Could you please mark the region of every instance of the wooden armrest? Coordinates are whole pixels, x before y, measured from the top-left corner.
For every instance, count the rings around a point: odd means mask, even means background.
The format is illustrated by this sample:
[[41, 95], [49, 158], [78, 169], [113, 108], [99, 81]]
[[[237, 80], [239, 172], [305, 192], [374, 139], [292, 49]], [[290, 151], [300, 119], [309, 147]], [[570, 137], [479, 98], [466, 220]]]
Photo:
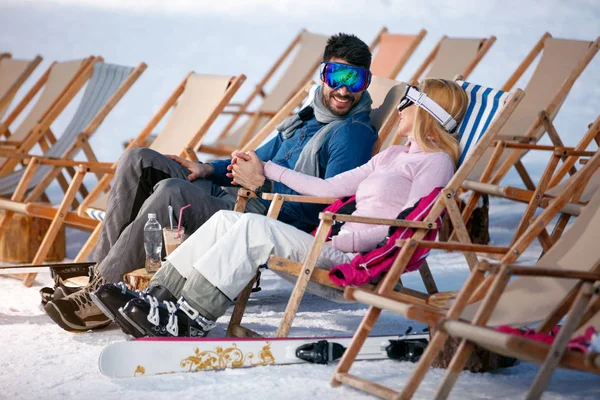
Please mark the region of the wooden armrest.
[[330, 197], [318, 197], [298, 195], [286, 195], [274, 193], [263, 193], [262, 198], [266, 200], [275, 200], [291, 202], [309, 203], [318, 204], [331, 204], [339, 199], [338, 198]]
[[[558, 278], [573, 279], [593, 282], [600, 281], [600, 273], [595, 272], [568, 270], [558, 270], [554, 268], [550, 268], [541, 266], [530, 266], [509, 264], [505, 266], [510, 270], [510, 272], [516, 275], [527, 276], [552, 277]], [[499, 271], [503, 264], [495, 263], [490, 263], [488, 268], [490, 272], [495, 272]]]
[[[65, 160], [42, 157], [34, 156], [41, 164], [58, 166], [63, 167], [77, 167], [82, 166], [91, 170], [100, 172], [113, 173], [116, 171], [116, 167], [114, 167], [113, 163], [103, 162], [92, 162], [69, 160]], [[25, 161], [26, 166], [30, 161]]]
[[19, 146], [24, 142], [20, 141], [6, 140], [2, 140], [0, 143], [0, 144], [3, 148], [4, 146], [11, 147], [17, 147]]
[[404, 245], [407, 241], [411, 241], [416, 243], [418, 247], [451, 251], [479, 252], [483, 253], [506, 254], [511, 248], [485, 245], [468, 244], [453, 242], [443, 242], [419, 240], [408, 240], [401, 239], [396, 241], [396, 246], [400, 247]]
[[252, 198], [257, 198], [257, 196], [254, 191], [244, 188], [240, 188], [237, 193], [238, 198], [239, 197]]
[[369, 224], [380, 225], [385, 225], [399, 227], [404, 227], [426, 229], [437, 229], [437, 224], [432, 222], [410, 221], [406, 220], [392, 219], [372, 218], [348, 215], [326, 212], [319, 214], [319, 219], [326, 221], [327, 220], [333, 220], [347, 222], [352, 222]]
[[502, 144], [507, 148], [530, 150], [552, 151], [562, 156], [578, 156], [591, 157], [596, 153], [592, 151], [586, 151], [578, 150], [572, 147], [562, 147], [550, 145], [541, 145], [525, 143], [515, 143], [506, 142]]
[[532, 137], [519, 136], [503, 135], [496, 135], [495, 138], [495, 142], [494, 142], [489, 146], [493, 146], [499, 141], [504, 141], [502, 142], [511, 141], [521, 143], [529, 143], [536, 142], [538, 138]]

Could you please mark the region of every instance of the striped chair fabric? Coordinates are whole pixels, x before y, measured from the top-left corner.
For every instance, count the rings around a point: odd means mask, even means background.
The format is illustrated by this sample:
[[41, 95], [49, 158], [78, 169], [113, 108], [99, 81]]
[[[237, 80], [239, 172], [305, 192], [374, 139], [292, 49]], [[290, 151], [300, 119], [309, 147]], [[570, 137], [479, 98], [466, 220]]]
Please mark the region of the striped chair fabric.
[[[71, 121], [63, 133], [57, 140], [43, 155], [44, 157], [60, 159], [74, 144], [78, 134], [82, 133], [87, 126], [120, 86], [127, 78], [132, 71], [132, 67], [123, 66], [101, 62], [97, 62], [94, 67], [94, 71], [88, 83], [80, 103]], [[24, 173], [24, 168], [8, 174], [0, 178], [0, 195], [8, 195], [13, 193]], [[28, 188], [32, 188], [40, 183], [47, 174], [52, 170], [53, 166], [40, 166], [35, 173]]]
[[466, 82], [458, 81], [457, 83], [466, 91], [469, 101], [465, 116], [457, 128], [461, 152], [459, 160], [458, 167], [460, 166], [473, 150], [479, 140], [487, 130], [491, 123], [502, 108], [510, 93]]

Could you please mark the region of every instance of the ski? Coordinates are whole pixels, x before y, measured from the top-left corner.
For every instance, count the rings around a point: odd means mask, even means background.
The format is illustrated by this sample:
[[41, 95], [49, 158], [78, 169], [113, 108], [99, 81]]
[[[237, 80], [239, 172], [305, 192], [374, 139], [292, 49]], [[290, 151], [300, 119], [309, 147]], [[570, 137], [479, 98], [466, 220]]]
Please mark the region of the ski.
[[[125, 378], [183, 372], [193, 372], [233, 368], [293, 364], [310, 362], [325, 363], [340, 358], [343, 351], [351, 342], [352, 337], [303, 337], [296, 338], [145, 338], [111, 344], [101, 351], [98, 363], [100, 371], [103, 375], [113, 378]], [[399, 351], [397, 345], [407, 342], [425, 343], [420, 347], [424, 348], [429, 338], [429, 334], [415, 334], [406, 336], [375, 336], [367, 338], [358, 355], [356, 360], [372, 360], [392, 358], [403, 359], [393, 355]]]

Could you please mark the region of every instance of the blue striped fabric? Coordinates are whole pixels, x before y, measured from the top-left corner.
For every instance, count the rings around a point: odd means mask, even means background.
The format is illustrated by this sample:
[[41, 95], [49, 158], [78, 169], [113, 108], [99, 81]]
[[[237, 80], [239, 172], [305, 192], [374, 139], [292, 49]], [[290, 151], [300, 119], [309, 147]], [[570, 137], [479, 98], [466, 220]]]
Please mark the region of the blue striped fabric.
[[[101, 62], [97, 62], [94, 66], [94, 70], [78, 107], [71, 121], [63, 133], [51, 147], [42, 156], [60, 159], [71, 147], [75, 141], [78, 134], [82, 132], [130, 74], [134, 68]], [[25, 170], [17, 170], [0, 178], [0, 195], [12, 194], [17, 186]], [[51, 166], [40, 166], [32, 178], [29, 188], [37, 186], [51, 170]]]
[[86, 211], [86, 212], [90, 218], [91, 218], [98, 221], [103, 221], [105, 216], [105, 211], [91, 208], [87, 208]]
[[458, 82], [466, 92], [469, 98], [469, 103], [464, 117], [457, 129], [460, 144], [461, 154], [458, 165], [459, 167], [473, 150], [481, 137], [483, 136], [505, 102], [510, 93], [466, 82], [459, 82]]

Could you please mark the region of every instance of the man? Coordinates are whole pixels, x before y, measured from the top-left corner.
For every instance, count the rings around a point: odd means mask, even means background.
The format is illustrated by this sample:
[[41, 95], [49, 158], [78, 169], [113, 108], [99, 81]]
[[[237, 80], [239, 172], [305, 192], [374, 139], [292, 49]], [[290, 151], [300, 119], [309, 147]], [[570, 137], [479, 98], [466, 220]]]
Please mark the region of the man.
[[[133, 149], [123, 155], [118, 164], [114, 184], [110, 192], [103, 227], [94, 256], [97, 266], [96, 277], [84, 288], [63, 298], [55, 298], [46, 304], [45, 312], [65, 330], [85, 330], [103, 327], [111, 322], [91, 300], [90, 293], [103, 283], [114, 283], [122, 280], [123, 275], [144, 265], [143, 230], [149, 213], [155, 213], [162, 227], [169, 225], [168, 206], [172, 205], [175, 211], [190, 203], [192, 205], [183, 212], [182, 225], [191, 234], [219, 210], [232, 210], [235, 205], [237, 186], [232, 186], [232, 176], [230, 172], [237, 159], [214, 161], [210, 163], [195, 163], [176, 156], [165, 156], [148, 149]], [[341, 33], [330, 38], [325, 49], [321, 69], [322, 86], [316, 91], [314, 101], [294, 116], [287, 119], [278, 128], [280, 134], [255, 151], [259, 158], [311, 175], [327, 178], [357, 167], [370, 159], [377, 134], [370, 121], [371, 99], [366, 89], [370, 81], [371, 54], [367, 45], [355, 36]], [[244, 165], [236, 174], [236, 183], [259, 192], [296, 193], [284, 185], [266, 180], [253, 163], [239, 163]], [[323, 205], [284, 204], [278, 218], [303, 230], [310, 230], [318, 224], [317, 216]], [[266, 214], [268, 202], [261, 199], [251, 199], [246, 206], [246, 212]]]

